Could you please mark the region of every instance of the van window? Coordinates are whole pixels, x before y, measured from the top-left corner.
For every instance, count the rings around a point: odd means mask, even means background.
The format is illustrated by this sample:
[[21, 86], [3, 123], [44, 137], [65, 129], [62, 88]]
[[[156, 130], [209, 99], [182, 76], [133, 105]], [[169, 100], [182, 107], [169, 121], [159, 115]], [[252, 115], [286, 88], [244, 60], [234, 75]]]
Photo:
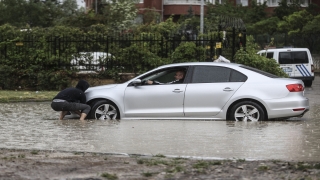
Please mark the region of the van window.
[[267, 52], [267, 56], [266, 57], [270, 59], [274, 58], [273, 57], [273, 54], [275, 53], [272, 52]]
[[298, 64], [307, 63], [309, 62], [307, 52], [305, 51], [297, 51], [293, 52], [280, 52], [279, 55], [279, 63], [282, 64]]
[[274, 58], [273, 57], [274, 52], [267, 52], [267, 56], [265, 52], [261, 52], [263, 53], [260, 53], [260, 55], [270, 59]]
[[299, 52], [292, 52], [294, 56], [294, 62], [297, 63], [308, 63], [309, 61], [308, 62], [308, 57], [307, 52], [303, 51]]

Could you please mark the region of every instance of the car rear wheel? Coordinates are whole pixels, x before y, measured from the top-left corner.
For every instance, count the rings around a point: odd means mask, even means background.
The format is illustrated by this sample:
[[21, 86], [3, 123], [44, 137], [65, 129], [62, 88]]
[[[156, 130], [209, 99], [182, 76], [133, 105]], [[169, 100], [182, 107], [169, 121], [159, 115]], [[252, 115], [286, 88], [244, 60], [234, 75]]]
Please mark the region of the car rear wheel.
[[118, 119], [119, 117], [119, 112], [117, 106], [112, 102], [108, 100], [101, 100], [94, 102], [92, 105], [91, 112], [90, 110], [89, 117], [91, 119], [96, 119], [103, 120]]
[[244, 102], [240, 102], [234, 105], [231, 110], [231, 120], [240, 121], [259, 121], [264, 120], [265, 116], [265, 115], [264, 111], [260, 105], [254, 102], [250, 101], [242, 101]]

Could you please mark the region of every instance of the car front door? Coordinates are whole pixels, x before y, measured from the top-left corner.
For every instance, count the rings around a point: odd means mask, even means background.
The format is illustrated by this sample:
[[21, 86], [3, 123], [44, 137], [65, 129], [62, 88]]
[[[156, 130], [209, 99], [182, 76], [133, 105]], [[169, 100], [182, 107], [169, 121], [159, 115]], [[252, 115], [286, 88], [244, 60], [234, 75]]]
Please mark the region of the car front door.
[[158, 72], [154, 75], [147, 76], [142, 78], [142, 85], [132, 86], [129, 85], [126, 89], [124, 95], [125, 117], [141, 117], [145, 118], [170, 117], [184, 117], [183, 109], [184, 95], [186, 86], [187, 85], [183, 83], [179, 84], [170, 84], [164, 83], [153, 85], [146, 85], [144, 82], [149, 78], [154, 81], [156, 80], [167, 81], [174, 78], [175, 69], [166, 69], [165, 71]]

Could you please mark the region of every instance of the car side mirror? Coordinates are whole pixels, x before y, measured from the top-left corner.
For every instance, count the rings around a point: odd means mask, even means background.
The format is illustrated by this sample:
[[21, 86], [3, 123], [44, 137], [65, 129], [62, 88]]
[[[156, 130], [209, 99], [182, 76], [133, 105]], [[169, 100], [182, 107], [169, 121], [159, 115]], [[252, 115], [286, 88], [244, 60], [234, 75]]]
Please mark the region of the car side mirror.
[[142, 83], [141, 79], [136, 79], [134, 80], [129, 84], [134, 86], [138, 85], [141, 85], [141, 81]]

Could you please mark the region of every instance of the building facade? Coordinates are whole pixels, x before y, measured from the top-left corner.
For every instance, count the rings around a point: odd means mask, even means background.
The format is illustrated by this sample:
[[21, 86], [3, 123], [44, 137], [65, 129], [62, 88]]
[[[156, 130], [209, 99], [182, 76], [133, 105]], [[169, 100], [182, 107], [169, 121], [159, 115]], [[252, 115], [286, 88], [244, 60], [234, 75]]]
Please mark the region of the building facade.
[[[142, 14], [147, 10], [153, 10], [159, 12], [162, 21], [165, 20], [172, 15], [177, 18], [181, 15], [189, 14], [187, 13], [191, 7], [193, 12], [196, 16], [201, 14], [201, 6], [202, 0], [137, 0], [137, 6], [139, 9], [139, 13]], [[234, 5], [241, 5], [245, 7], [250, 7], [251, 3], [251, 0], [203, 0], [204, 4], [204, 14], [206, 10], [206, 3], [217, 4], [222, 4], [228, 1], [234, 3]], [[272, 13], [273, 11], [278, 5], [281, 0], [254, 0], [259, 4], [266, 2], [268, 8], [266, 9], [267, 13]], [[312, 3], [316, 4], [320, 6], [320, 0], [299, 0], [302, 7], [308, 7]], [[95, 4], [100, 0], [84, 0], [85, 2], [86, 9], [95, 9]], [[296, 0], [288, 0], [288, 3], [295, 1]]]

